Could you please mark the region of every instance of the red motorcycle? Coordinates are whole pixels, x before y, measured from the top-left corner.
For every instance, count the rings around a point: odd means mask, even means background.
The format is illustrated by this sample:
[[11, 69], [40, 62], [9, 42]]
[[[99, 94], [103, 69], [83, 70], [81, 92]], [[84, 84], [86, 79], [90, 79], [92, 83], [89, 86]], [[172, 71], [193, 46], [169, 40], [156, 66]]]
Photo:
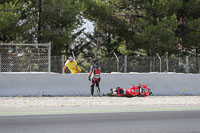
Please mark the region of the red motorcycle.
[[152, 94], [152, 93], [148, 87], [146, 86], [148, 85], [140, 85], [136, 86], [133, 86], [127, 89], [123, 89], [119, 87], [115, 88], [111, 88], [110, 91], [110, 93], [107, 93], [107, 96], [118, 96], [122, 97], [120, 96], [135, 97], [133, 96], [145, 97]]

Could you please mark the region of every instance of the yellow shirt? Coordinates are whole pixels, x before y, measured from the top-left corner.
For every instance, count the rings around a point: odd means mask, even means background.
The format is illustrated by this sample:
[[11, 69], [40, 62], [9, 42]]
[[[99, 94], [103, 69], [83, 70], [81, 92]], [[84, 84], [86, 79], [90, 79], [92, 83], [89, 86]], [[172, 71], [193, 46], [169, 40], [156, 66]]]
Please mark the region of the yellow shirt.
[[75, 74], [73, 73], [77, 73], [76, 66], [78, 67], [78, 72], [79, 74], [81, 70], [79, 66], [77, 66], [77, 63], [74, 59], [71, 63], [68, 59], [66, 63], [65, 62], [65, 67], [66, 65], [71, 72], [71, 73]]

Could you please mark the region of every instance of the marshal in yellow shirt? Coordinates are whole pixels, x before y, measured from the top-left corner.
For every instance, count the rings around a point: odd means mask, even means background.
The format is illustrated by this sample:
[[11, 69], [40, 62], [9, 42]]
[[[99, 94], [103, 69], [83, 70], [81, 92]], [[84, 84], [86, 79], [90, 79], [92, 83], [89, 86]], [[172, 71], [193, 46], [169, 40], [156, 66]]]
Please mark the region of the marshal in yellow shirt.
[[68, 59], [67, 62], [65, 64], [66, 68], [67, 66], [68, 68], [72, 74], [73, 74], [77, 73], [76, 67], [77, 66], [78, 69], [78, 73], [82, 72], [81, 71], [80, 67], [78, 66], [77, 65], [77, 63], [74, 59], [71, 63]]

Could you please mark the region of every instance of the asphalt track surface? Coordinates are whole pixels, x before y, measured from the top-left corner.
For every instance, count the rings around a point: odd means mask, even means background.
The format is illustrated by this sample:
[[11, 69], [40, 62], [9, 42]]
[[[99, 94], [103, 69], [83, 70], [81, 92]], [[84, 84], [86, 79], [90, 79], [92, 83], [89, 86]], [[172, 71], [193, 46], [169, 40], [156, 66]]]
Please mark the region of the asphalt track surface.
[[191, 111], [187, 110], [188, 111], [162, 111], [134, 112], [102, 113], [95, 113], [73, 114], [63, 114], [41, 115], [32, 115], [10, 116], [0, 116], [0, 133], [135, 133], [180, 133], [200, 133], [200, 110], [195, 110]]

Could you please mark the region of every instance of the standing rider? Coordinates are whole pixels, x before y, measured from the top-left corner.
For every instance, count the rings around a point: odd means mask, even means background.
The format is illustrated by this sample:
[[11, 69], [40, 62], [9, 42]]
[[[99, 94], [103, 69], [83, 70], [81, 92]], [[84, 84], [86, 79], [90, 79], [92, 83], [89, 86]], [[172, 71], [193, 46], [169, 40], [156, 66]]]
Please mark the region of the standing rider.
[[98, 96], [100, 96], [100, 89], [99, 84], [101, 79], [100, 74], [100, 67], [98, 63], [98, 58], [94, 58], [93, 61], [93, 65], [91, 67], [89, 77], [88, 78], [90, 82], [91, 80], [90, 88], [91, 92], [91, 96], [93, 96], [94, 92], [94, 85], [96, 84]]

